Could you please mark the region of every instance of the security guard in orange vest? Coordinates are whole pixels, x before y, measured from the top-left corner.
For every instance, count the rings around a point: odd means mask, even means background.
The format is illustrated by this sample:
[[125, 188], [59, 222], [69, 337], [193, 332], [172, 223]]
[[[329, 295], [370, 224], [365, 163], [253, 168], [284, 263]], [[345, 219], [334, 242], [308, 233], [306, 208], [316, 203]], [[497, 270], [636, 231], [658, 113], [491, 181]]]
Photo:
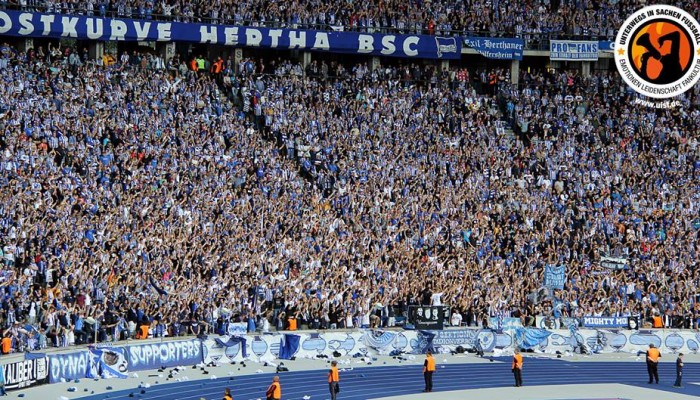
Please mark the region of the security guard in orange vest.
[[274, 375], [272, 384], [269, 386], [266, 392], [266, 400], [281, 400], [281, 386], [279, 382], [279, 376], [275, 376]]
[[515, 387], [522, 387], [522, 376], [523, 358], [518, 349], [516, 349], [513, 356], [512, 365], [512, 371], [514, 375], [515, 381]]
[[659, 358], [661, 357], [660, 351], [656, 348], [654, 344], [649, 344], [649, 349], [646, 353], [646, 358], [647, 366], [649, 377], [649, 384], [652, 384], [655, 379], [656, 384], [659, 384], [658, 365]]
[[210, 71], [214, 76], [218, 77], [218, 75], [222, 72], [223, 68], [223, 61], [220, 56], [211, 66]]
[[425, 382], [425, 388], [423, 392], [432, 392], [433, 382], [433, 376], [436, 367], [434, 357], [433, 359], [432, 354], [429, 350], [426, 354], [426, 358], [424, 362], [424, 366], [423, 370]]
[[9, 332], [2, 338], [1, 342], [0, 340], [2, 354], [10, 354], [12, 350], [12, 342], [11, 335]]
[[337, 396], [337, 393], [339, 393], [339, 374], [337, 366], [337, 361], [331, 361], [331, 368], [328, 373], [329, 390], [331, 396], [331, 400], [336, 400]]
[[230, 391], [230, 388], [226, 388], [224, 394], [223, 400], [233, 400], [233, 398]]

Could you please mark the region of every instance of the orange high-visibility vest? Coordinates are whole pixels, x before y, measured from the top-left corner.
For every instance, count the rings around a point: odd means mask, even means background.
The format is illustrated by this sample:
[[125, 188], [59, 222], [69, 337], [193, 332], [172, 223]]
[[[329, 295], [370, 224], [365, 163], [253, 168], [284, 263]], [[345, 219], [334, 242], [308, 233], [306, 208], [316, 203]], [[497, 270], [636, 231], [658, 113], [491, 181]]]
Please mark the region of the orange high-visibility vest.
[[149, 334], [149, 326], [147, 325], [141, 325], [138, 330], [136, 335], [136, 339], [147, 339]]
[[424, 366], [423, 372], [434, 372], [435, 370], [435, 361], [433, 357], [431, 356], [427, 356], [426, 358], [426, 362]]
[[515, 354], [513, 358], [512, 364], [512, 368], [522, 369], [523, 365], [523, 360], [522, 355], [518, 354]]
[[334, 382], [339, 382], [339, 373], [337, 367], [331, 367], [330, 372], [329, 370], [328, 381], [329, 383]]
[[273, 382], [268, 390], [268, 392], [272, 391], [272, 398], [276, 400], [281, 399], [281, 387], [279, 383], [280, 382]]
[[650, 361], [654, 362], [658, 362], [658, 359], [661, 357], [660, 352], [657, 348], [650, 348], [647, 352], [647, 359]]
[[7, 337], [6, 337], [2, 339], [1, 344], [2, 353], [5, 354], [9, 354], [11, 351], [11, 346], [12, 342], [11, 338]]

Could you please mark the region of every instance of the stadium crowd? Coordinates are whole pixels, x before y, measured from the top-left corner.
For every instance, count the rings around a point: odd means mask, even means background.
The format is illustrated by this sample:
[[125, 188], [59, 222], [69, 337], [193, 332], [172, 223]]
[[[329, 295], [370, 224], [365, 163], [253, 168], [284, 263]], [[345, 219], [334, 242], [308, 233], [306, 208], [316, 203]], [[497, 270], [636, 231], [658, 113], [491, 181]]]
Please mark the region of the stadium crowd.
[[[164, 60], [136, 53], [111, 58], [110, 66], [84, 62], [76, 51], [22, 53], [5, 44], [0, 49], [0, 171], [1, 325], [16, 349], [137, 337], [223, 332], [230, 322], [246, 322], [249, 330], [299, 328], [326, 329], [395, 325], [413, 304], [450, 305], [466, 325], [486, 326], [489, 317], [512, 316], [532, 325], [534, 317], [580, 317], [586, 315], [669, 315], [667, 323], [696, 329], [700, 314], [698, 286], [700, 152], [696, 132], [700, 125], [697, 86], [680, 109], [653, 111], [635, 105], [618, 76], [602, 72], [586, 79], [571, 71], [522, 73], [520, 86], [510, 85], [508, 71], [500, 69], [478, 71], [457, 67], [444, 72], [431, 65], [400, 64], [371, 70], [367, 64], [313, 63], [306, 68], [285, 59], [221, 61], [221, 69], [191, 69], [183, 60]], [[563, 291], [541, 290], [545, 264], [566, 265], [567, 280]], [[618, 271], [601, 265], [603, 255], [628, 264]], [[502, 118], [512, 121], [514, 132], [505, 128]]]
[[[204, 22], [256, 26], [353, 30], [369, 32], [395, 31], [404, 33], [485, 35], [492, 36], [514, 35], [535, 41], [543, 34], [563, 34], [604, 39], [612, 39], [626, 17], [636, 9], [648, 4], [643, 0], [609, 0], [596, 2], [579, 0], [543, 0], [539, 1], [483, 0], [456, 1], [452, 0], [423, 1], [376, 0], [367, 2], [347, 1], [332, 4], [316, 0], [298, 0], [283, 2], [261, 0], [198, 2], [171, 0], [158, 1], [146, 0], [92, 0], [81, 2], [42, 0], [12, 0], [3, 4], [8, 7], [54, 13], [105, 16], [142, 19], [161, 19], [188, 22]], [[673, 3], [698, 17], [700, 9], [697, 2], [682, 0]]]

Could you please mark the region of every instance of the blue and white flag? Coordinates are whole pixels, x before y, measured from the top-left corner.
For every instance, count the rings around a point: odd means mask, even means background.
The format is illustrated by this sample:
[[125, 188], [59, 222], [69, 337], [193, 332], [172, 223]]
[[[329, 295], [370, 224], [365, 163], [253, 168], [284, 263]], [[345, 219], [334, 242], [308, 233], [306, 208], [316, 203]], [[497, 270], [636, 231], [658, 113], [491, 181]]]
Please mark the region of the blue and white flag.
[[544, 273], [544, 286], [551, 289], [557, 289], [561, 290], [564, 286], [566, 278], [566, 267], [563, 265], [546, 265]]
[[126, 349], [122, 347], [98, 347], [89, 349], [91, 361], [87, 376], [90, 377], [115, 378], [125, 379], [128, 377], [129, 365]]
[[538, 346], [544, 342], [552, 333], [548, 330], [536, 328], [517, 328], [514, 332], [514, 336], [515, 342], [520, 348], [525, 349], [531, 349]]

